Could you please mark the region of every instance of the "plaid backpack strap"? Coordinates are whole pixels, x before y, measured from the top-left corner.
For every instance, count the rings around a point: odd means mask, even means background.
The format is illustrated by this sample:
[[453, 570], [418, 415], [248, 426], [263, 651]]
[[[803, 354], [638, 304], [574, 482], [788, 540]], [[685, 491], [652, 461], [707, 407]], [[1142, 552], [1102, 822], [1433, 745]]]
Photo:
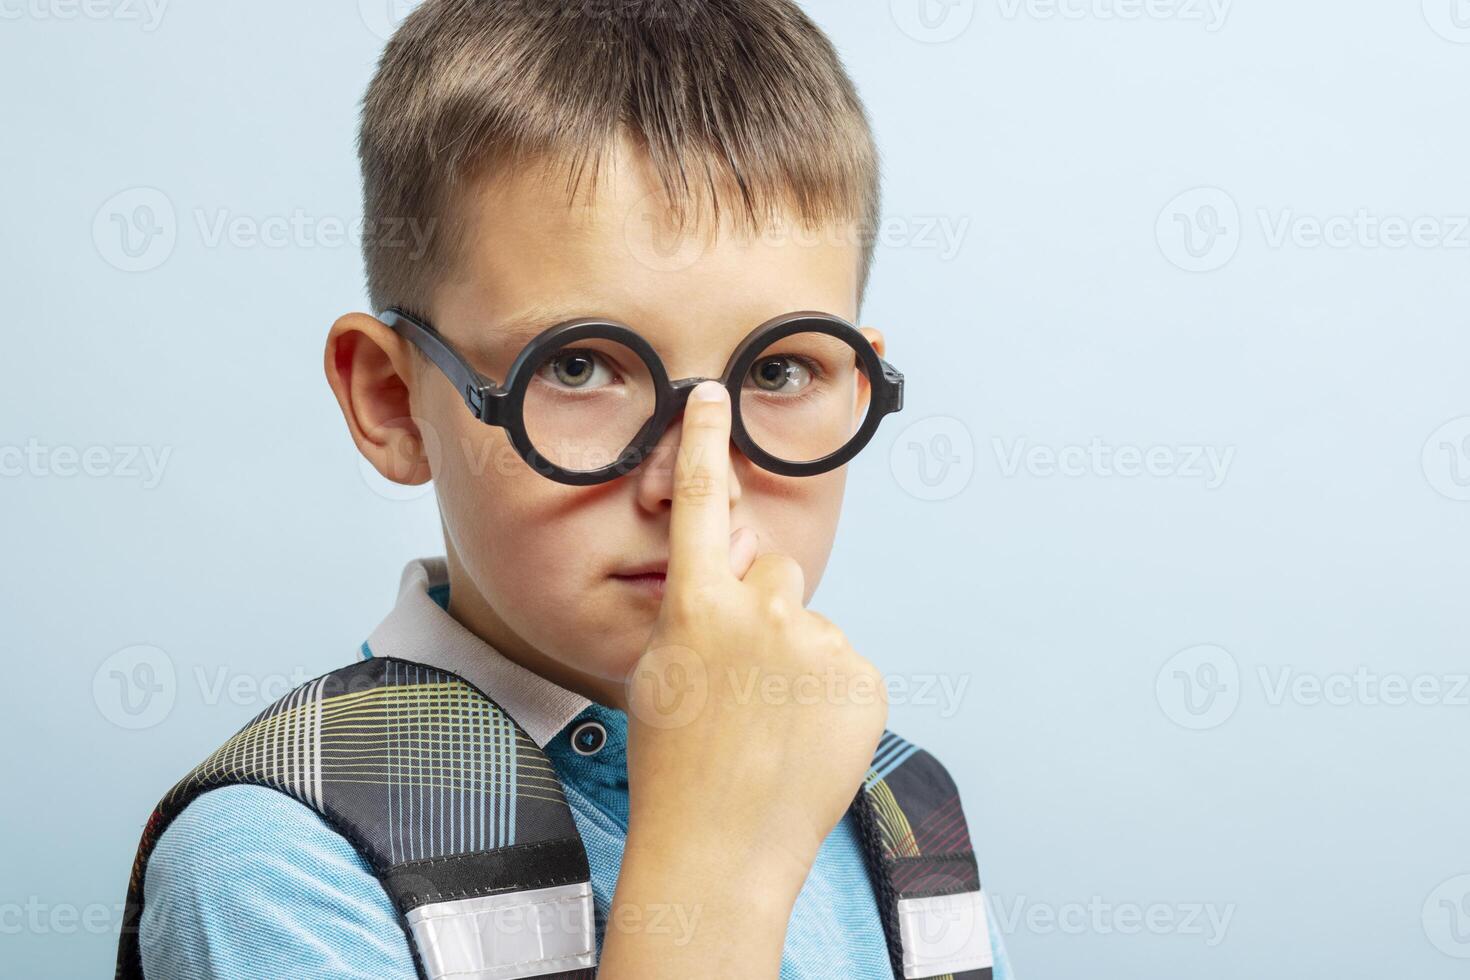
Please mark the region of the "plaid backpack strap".
[[957, 789], [949, 774], [932, 755], [886, 730], [875, 752], [873, 763], [851, 808], [873, 880], [895, 979], [948, 978], [955, 980], [992, 980], [992, 955], [987, 918], [979, 875]]
[[171, 821], [199, 794], [228, 784], [251, 784], [275, 789], [310, 807], [362, 854], [395, 905], [419, 975], [423, 980], [514, 980], [525, 977], [594, 980], [596, 956], [594, 909], [586, 854], [558, 778], [545, 755], [511, 717], [475, 687], [453, 673], [391, 657], [372, 657], [328, 673], [298, 687], [266, 709], [173, 787], [147, 820], [134, 862], [122, 922], [116, 973], [118, 980], [143, 978], [138, 932], [143, 906], [143, 879], [149, 855]]

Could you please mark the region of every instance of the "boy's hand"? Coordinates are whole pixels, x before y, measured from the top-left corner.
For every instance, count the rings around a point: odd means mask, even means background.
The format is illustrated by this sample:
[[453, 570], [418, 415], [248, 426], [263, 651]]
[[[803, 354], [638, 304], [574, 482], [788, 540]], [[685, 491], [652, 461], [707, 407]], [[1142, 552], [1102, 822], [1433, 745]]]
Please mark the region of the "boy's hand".
[[[768, 552], [751, 561], [754, 534], [748, 530], [731, 541], [729, 496], [730, 408], [728, 393], [715, 382], [704, 382], [687, 403], [675, 471], [670, 556], [662, 604], [649, 646], [628, 679], [630, 841], [660, 839], [662, 847], [708, 845], [722, 858], [773, 883], [781, 931], [820, 845], [855, 798], [887, 721], [887, 703], [880, 672], [852, 649], [838, 626], [804, 607], [804, 576], [792, 557]], [[701, 388], [715, 395], [714, 401], [698, 399]]]
[[[788, 918], [821, 844], [855, 798], [887, 721], [887, 703], [881, 675], [829, 620], [804, 608], [804, 574], [795, 559], [771, 552], [756, 558], [753, 531], [731, 537], [729, 487], [730, 402], [719, 383], [703, 382], [714, 401], [691, 397], [685, 409], [673, 491], [671, 550], [662, 605], [647, 649], [628, 678], [627, 696], [630, 817], [627, 839], [598, 972], [610, 980], [695, 976], [766, 979], [778, 974]], [[688, 924], [688, 931], [654, 930], [651, 922], [672, 920]]]

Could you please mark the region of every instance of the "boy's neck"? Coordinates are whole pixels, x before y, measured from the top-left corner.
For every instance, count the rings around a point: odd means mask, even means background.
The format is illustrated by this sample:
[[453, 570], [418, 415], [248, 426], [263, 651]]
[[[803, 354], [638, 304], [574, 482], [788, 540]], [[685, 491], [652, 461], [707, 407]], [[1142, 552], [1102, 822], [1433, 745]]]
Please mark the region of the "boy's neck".
[[458, 560], [454, 550], [446, 544], [446, 554], [449, 583], [448, 613], [463, 626], [512, 662], [567, 689], [601, 704], [625, 710], [622, 690], [618, 685], [572, 670], [533, 647], [517, 634], [484, 599]]

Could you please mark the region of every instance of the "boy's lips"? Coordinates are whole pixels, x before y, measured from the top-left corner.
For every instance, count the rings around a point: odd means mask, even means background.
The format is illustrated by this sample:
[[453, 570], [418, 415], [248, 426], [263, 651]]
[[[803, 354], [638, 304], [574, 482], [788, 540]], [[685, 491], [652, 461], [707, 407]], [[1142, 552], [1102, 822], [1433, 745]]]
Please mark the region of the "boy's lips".
[[656, 597], [662, 597], [664, 590], [667, 561], [655, 561], [627, 567], [611, 574], [613, 578], [626, 583]]

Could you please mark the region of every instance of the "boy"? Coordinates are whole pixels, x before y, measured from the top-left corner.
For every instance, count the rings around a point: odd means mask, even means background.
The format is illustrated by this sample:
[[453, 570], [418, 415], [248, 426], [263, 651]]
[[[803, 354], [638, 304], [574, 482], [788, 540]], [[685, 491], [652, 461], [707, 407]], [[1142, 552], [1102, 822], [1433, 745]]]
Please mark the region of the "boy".
[[385, 234], [364, 244], [373, 315], [347, 314], [331, 327], [324, 367], [357, 448], [389, 480], [436, 484], [447, 554], [408, 564], [395, 608], [362, 646], [363, 660], [292, 691], [179, 783], [144, 831], [119, 956], [119, 976], [422, 977], [1010, 977], [986, 913], [956, 793], [936, 761], [886, 731], [881, 677], [830, 622], [805, 609], [833, 544], [849, 456], [902, 398], [879, 331], [852, 329], [866, 282], [879, 197], [876, 154], [863, 109], [830, 44], [790, 0], [590, 4], [545, 0], [427, 0], [390, 41], [365, 100], [360, 143], [368, 227], [431, 229], [426, 250], [404, 248], [422, 236]]

